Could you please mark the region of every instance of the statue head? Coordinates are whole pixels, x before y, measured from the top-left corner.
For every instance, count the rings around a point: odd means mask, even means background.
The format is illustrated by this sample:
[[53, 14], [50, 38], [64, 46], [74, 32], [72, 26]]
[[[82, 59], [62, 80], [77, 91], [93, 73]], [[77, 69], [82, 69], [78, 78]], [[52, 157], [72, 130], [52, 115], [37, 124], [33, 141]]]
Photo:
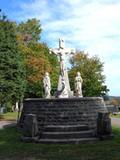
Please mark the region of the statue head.
[[47, 72], [45, 72], [45, 76], [49, 76], [49, 73]]
[[77, 76], [79, 76], [80, 78], [81, 75], [79, 71], [77, 72]]

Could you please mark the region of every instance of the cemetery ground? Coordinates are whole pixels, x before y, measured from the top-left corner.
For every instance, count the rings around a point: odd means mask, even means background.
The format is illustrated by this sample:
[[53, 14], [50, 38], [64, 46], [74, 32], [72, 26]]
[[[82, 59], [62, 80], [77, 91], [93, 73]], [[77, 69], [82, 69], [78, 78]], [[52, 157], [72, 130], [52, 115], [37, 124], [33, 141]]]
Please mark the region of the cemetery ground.
[[[17, 130], [16, 126], [10, 126], [2, 129], [0, 129], [0, 160], [50, 160], [102, 160], [120, 160], [120, 127], [114, 126], [113, 125], [113, 130], [114, 138], [102, 141], [97, 141], [92, 143], [72, 144], [51, 144], [25, 143], [20, 141], [21, 133]], [[3, 118], [7, 117], [6, 120], [10, 116], [12, 116], [8, 112]]]

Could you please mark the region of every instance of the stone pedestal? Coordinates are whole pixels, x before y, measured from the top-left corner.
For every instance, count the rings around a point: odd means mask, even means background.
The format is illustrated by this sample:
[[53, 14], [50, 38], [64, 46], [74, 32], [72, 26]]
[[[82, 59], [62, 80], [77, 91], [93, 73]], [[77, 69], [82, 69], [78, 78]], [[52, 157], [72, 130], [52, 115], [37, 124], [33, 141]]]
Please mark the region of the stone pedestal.
[[33, 141], [39, 137], [37, 137], [38, 135], [38, 126], [37, 119], [35, 114], [26, 114], [24, 121], [23, 129], [22, 130], [23, 133], [22, 140], [29, 142], [27, 141]]
[[37, 119], [38, 127], [38, 142], [43, 143], [79, 143], [83, 141], [85, 141], [96, 140], [97, 132], [97, 125], [98, 113], [101, 112], [107, 112], [107, 109], [102, 98], [96, 97], [85, 97], [83, 98], [75, 98], [45, 99], [36, 98], [32, 99], [27, 99], [24, 101], [24, 105], [21, 116], [19, 124], [22, 128], [24, 128], [26, 116], [29, 114], [35, 114]]
[[105, 138], [109, 136], [111, 136], [112, 130], [111, 123], [111, 119], [109, 117], [109, 112], [107, 111], [108, 112], [105, 111], [101, 111], [103, 112], [98, 112], [97, 125], [97, 135], [101, 138]]

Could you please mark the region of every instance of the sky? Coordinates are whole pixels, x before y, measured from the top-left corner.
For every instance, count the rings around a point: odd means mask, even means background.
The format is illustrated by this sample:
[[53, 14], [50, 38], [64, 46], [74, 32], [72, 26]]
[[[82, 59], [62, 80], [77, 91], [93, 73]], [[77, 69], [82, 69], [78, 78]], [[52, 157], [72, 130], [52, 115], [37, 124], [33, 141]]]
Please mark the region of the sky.
[[96, 55], [100, 58], [101, 62], [104, 62], [104, 70], [103, 74], [106, 75], [106, 80], [105, 84], [107, 85], [110, 90], [109, 95], [116, 96], [120, 96], [120, 68], [119, 70], [120, 62], [120, 0], [0, 0], [0, 7], [4, 13], [8, 16], [9, 19], [17, 21], [19, 23], [26, 20], [31, 18], [35, 18], [39, 19], [43, 30], [41, 36], [41, 41], [47, 43], [50, 48], [58, 47], [58, 39], [61, 37], [65, 39], [65, 43], [66, 47], [69, 47], [84, 51], [91, 56]]

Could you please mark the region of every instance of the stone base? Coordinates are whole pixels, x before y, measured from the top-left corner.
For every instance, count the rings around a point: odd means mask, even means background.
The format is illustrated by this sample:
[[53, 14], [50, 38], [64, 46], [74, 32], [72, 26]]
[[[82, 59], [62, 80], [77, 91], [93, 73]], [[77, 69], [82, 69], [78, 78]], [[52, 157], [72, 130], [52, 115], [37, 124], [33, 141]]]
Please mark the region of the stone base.
[[21, 141], [28, 142], [38, 142], [39, 137], [28, 137], [22, 136], [21, 139]]
[[37, 119], [38, 129], [38, 137], [40, 137], [36, 140], [41, 143], [79, 143], [85, 141], [91, 141], [95, 138], [96, 140], [97, 134], [97, 124], [98, 112], [107, 112], [107, 109], [102, 98], [96, 97], [85, 97], [81, 98], [71, 98], [51, 99], [43, 99], [37, 98], [31, 99], [27, 99], [24, 101], [24, 105], [20, 119], [19, 125], [23, 129], [25, 117], [29, 114], [35, 114]]
[[105, 135], [98, 135], [97, 137], [101, 140], [108, 140], [113, 138], [114, 136], [112, 133], [111, 134]]
[[90, 142], [88, 143], [93, 143], [99, 140], [98, 138], [94, 137], [90, 137], [86, 138], [79, 138], [75, 139], [77, 138], [66, 139], [68, 138], [64, 139], [46, 139], [48, 138], [44, 139], [40, 139], [37, 141], [38, 143], [47, 144], [77, 144], [86, 143]]

